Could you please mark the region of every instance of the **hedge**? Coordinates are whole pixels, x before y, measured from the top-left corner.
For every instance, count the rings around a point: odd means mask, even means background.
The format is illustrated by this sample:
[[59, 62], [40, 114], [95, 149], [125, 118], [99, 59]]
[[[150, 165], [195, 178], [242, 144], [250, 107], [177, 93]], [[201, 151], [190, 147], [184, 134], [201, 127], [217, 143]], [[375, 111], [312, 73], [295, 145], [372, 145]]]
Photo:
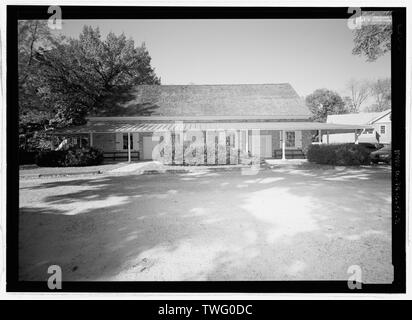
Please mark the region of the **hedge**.
[[90, 147], [86, 148], [77, 148], [73, 147], [66, 150], [62, 150], [56, 151], [52, 150], [42, 151], [37, 155], [35, 161], [38, 166], [49, 167], [60, 167], [83, 166], [87, 166], [98, 165], [103, 162], [103, 152], [95, 148]]
[[366, 165], [370, 164], [370, 151], [364, 146], [360, 144], [315, 144], [309, 146], [307, 153], [307, 158], [309, 162], [321, 164], [338, 165], [347, 166]]
[[38, 151], [28, 151], [20, 149], [19, 152], [19, 165], [35, 164], [35, 160], [37, 155], [38, 155]]

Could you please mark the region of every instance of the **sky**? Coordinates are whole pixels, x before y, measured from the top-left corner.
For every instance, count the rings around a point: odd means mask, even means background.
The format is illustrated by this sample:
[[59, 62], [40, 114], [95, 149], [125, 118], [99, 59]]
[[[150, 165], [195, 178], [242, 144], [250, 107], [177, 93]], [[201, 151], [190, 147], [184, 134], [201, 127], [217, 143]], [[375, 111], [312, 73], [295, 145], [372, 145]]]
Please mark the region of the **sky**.
[[137, 44], [145, 43], [151, 57], [156, 74], [161, 77], [162, 84], [237, 84], [290, 83], [300, 96], [305, 96], [320, 88], [331, 89], [345, 96], [347, 83], [351, 79], [376, 79], [390, 76], [390, 55], [383, 56], [374, 62], [367, 62], [365, 58], [352, 55], [353, 35], [345, 19], [330, 19], [236, 20], [232, 19], [222, 20], [64, 20], [61, 32], [66, 35], [77, 38], [85, 24], [98, 27], [104, 39], [109, 32], [117, 34], [123, 33]]

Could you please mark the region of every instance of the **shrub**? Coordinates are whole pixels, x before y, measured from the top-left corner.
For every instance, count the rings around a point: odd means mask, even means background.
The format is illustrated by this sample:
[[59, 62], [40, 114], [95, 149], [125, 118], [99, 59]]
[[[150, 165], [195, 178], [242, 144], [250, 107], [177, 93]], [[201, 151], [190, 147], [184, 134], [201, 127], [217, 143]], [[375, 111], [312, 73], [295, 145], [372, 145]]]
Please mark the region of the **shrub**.
[[55, 150], [42, 151], [37, 155], [36, 160], [36, 164], [39, 166], [61, 167], [78, 166], [85, 166], [98, 165], [102, 163], [103, 159], [103, 153], [99, 150], [91, 147], [87, 148], [75, 148], [73, 147], [66, 150], [53, 151]]
[[308, 149], [307, 156], [308, 161], [313, 163], [335, 165], [365, 165], [370, 163], [370, 151], [366, 147], [362, 145], [352, 144], [336, 144], [326, 145], [322, 144], [320, 145], [316, 144], [314, 145], [310, 145]]
[[55, 167], [64, 166], [65, 155], [65, 151], [63, 151], [43, 150], [39, 152], [35, 158], [35, 163], [39, 166], [44, 166]]
[[34, 164], [35, 162], [36, 156], [38, 155], [38, 151], [28, 151], [21, 149], [19, 149], [19, 165]]

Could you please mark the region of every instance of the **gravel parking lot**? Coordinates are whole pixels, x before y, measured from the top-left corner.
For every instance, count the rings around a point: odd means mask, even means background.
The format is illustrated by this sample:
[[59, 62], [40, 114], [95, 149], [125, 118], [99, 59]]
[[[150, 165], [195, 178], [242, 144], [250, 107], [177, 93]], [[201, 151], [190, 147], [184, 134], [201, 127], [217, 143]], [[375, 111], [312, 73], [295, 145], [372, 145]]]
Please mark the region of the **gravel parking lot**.
[[59, 264], [63, 271], [63, 280], [335, 280], [347, 280], [349, 265], [361, 266], [363, 282], [391, 283], [393, 276], [391, 261], [391, 169], [387, 166], [347, 168], [292, 165], [280, 166], [268, 167], [254, 175], [243, 175], [240, 170], [206, 171], [178, 174], [139, 175], [131, 173], [52, 178], [20, 179], [19, 274], [21, 280], [44, 280], [48, 278], [47, 269], [50, 264]]

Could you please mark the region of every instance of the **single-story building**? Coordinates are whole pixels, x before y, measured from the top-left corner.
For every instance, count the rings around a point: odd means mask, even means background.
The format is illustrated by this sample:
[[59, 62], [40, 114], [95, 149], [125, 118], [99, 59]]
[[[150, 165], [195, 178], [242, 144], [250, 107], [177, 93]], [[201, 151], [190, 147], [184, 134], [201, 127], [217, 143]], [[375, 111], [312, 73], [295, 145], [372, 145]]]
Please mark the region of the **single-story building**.
[[[327, 142], [329, 133], [351, 133], [354, 137], [369, 125], [322, 123], [310, 121], [310, 112], [303, 101], [289, 83], [275, 84], [207, 85], [141, 85], [134, 88], [132, 100], [120, 108], [123, 112], [110, 115], [89, 117], [87, 124], [55, 131], [55, 135], [71, 139], [80, 144], [86, 144], [103, 150], [107, 159], [148, 160], [154, 159], [172, 164], [217, 164], [240, 163], [243, 158], [275, 158], [284, 159], [304, 157], [308, 146], [318, 137], [322, 137], [322, 133], [326, 133], [326, 140], [319, 143]], [[144, 116], [130, 114], [130, 110], [137, 110], [141, 106], [151, 110], [151, 114]]]
[[[327, 119], [327, 123], [334, 124], [346, 124], [369, 125], [369, 128], [365, 127], [360, 134], [358, 138], [358, 142], [363, 143], [370, 143], [391, 144], [391, 109], [380, 112], [362, 113], [332, 115], [328, 115]], [[331, 143], [354, 143], [354, 137], [352, 134], [342, 133], [338, 134], [331, 134], [329, 138]]]

